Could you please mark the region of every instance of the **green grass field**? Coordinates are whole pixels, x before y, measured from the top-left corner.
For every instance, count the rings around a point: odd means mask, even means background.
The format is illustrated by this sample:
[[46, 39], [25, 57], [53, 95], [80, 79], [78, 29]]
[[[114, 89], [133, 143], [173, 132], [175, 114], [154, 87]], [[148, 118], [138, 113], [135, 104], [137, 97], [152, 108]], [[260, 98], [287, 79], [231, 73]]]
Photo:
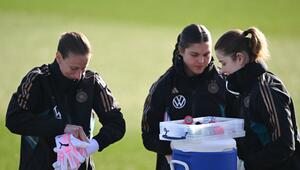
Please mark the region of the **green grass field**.
[[258, 0], [248, 1], [233, 0], [229, 2], [224, 0], [214, 2], [206, 0], [201, 1], [197, 0], [186, 1], [172, 0], [161, 1], [157, 0], [137, 1], [113, 0], [104, 2], [93, 0], [84, 2], [79, 0], [68, 1], [64, 0], [43, 1], [31, 0], [24, 1], [18, 0], [0, 0], [0, 30], [1, 34], [0, 57], [0, 72], [1, 76], [0, 91], [0, 150], [2, 154], [0, 158], [0, 169], [7, 170], [17, 169], [19, 158], [19, 136], [11, 134], [5, 127], [5, 114], [8, 102], [12, 94], [16, 89], [22, 78], [32, 67], [53, 61], [59, 35], [63, 32], [70, 31], [81, 31], [87, 35], [92, 45], [93, 51], [93, 56], [90, 66], [92, 70], [97, 70], [107, 83], [121, 105], [127, 124], [127, 133], [123, 139], [100, 153], [95, 154], [94, 158], [97, 169], [116, 170], [120, 169], [131, 170], [154, 170], [155, 154], [147, 151], [143, 147], [141, 139], [140, 124], [144, 100], [150, 86], [171, 64], [171, 56], [177, 35], [186, 24], [193, 23], [200, 23], [206, 25], [211, 31], [214, 41], [224, 32], [232, 28], [238, 28], [245, 29], [250, 26], [257, 26], [264, 32], [268, 39], [272, 58], [268, 63], [270, 70], [276, 74], [283, 80], [294, 100], [296, 110], [300, 110], [300, 81], [299, 77], [300, 69], [299, 64], [300, 31], [299, 12], [300, 2], [296, 0], [267, 0], [262, 2]]

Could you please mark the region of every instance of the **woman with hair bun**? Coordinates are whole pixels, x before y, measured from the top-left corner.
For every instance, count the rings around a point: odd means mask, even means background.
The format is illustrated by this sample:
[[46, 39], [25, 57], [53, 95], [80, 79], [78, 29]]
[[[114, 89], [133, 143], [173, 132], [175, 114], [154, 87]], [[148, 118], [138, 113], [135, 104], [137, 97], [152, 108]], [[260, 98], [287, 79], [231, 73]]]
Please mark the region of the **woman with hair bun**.
[[227, 76], [226, 88], [230, 92], [238, 96], [236, 115], [230, 115], [244, 118], [245, 122], [246, 137], [238, 139], [238, 155], [244, 162], [245, 170], [300, 170], [299, 143], [300, 140], [297, 128], [294, 108], [292, 99], [284, 85], [278, 77], [267, 70], [265, 62], [269, 55], [266, 39], [262, 32], [253, 26], [245, 31], [237, 30], [232, 30], [225, 33], [220, 37], [215, 46], [216, 55], [222, 66], [220, 72]]

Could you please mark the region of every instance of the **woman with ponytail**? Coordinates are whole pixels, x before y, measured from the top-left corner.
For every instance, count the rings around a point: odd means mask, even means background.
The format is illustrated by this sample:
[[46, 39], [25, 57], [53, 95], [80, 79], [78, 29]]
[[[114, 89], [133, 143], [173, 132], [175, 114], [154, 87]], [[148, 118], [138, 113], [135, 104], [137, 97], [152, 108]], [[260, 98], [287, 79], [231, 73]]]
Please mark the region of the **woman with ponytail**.
[[170, 147], [170, 142], [159, 140], [159, 122], [173, 120], [183, 119], [192, 117], [213, 116], [225, 116], [225, 82], [218, 73], [218, 71], [213, 62], [212, 53], [212, 42], [210, 32], [202, 25], [191, 24], [184, 28], [182, 32], [178, 36], [174, 51], [173, 50], [172, 66], [154, 83], [150, 89], [149, 94], [145, 102], [142, 123], [142, 133], [143, 143], [146, 149], [157, 153], [157, 157], [156, 170], [170, 170], [168, 162], [171, 158], [172, 151]]
[[265, 62], [269, 55], [266, 39], [263, 34], [258, 29], [253, 27], [245, 31], [237, 30], [232, 30], [227, 32], [220, 37], [215, 46], [216, 55], [222, 66], [220, 72], [227, 76], [226, 87], [228, 91], [233, 93], [238, 96], [238, 106], [236, 111], [236, 115], [230, 115], [244, 118], [245, 122], [246, 137], [238, 139], [238, 155], [244, 162], [246, 170], [300, 170], [299, 145], [299, 135], [297, 129], [295, 113], [292, 100], [281, 80], [275, 75], [267, 71]]

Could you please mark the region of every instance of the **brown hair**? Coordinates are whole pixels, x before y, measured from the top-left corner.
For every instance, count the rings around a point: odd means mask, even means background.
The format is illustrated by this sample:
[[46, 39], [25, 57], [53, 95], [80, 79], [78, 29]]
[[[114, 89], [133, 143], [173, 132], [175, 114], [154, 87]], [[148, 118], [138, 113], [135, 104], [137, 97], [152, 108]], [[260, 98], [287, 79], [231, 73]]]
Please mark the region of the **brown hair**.
[[215, 50], [221, 50], [224, 54], [229, 55], [230, 55], [235, 59], [235, 55], [231, 55], [238, 52], [245, 52], [248, 54], [250, 63], [251, 62], [256, 62], [261, 61], [263, 62], [268, 59], [269, 55], [269, 52], [267, 42], [265, 37], [263, 33], [258, 29], [254, 27], [252, 27], [244, 31], [242, 31], [238, 29], [232, 30], [229, 31], [223, 34], [216, 43], [215, 46]]
[[58, 51], [61, 53], [63, 58], [66, 58], [70, 52], [77, 54], [84, 55], [89, 54], [91, 51], [90, 43], [85, 35], [79, 32], [66, 32], [61, 35], [58, 45], [57, 51]]

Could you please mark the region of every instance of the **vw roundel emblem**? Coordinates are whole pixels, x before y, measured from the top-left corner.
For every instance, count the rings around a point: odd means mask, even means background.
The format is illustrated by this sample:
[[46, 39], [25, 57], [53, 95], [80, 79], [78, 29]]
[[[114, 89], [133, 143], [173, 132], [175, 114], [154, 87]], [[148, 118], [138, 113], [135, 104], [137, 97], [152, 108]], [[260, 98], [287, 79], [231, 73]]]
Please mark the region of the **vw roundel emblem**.
[[172, 101], [173, 106], [177, 109], [180, 109], [184, 107], [186, 103], [186, 100], [184, 96], [182, 95], [178, 95], [174, 97]]

